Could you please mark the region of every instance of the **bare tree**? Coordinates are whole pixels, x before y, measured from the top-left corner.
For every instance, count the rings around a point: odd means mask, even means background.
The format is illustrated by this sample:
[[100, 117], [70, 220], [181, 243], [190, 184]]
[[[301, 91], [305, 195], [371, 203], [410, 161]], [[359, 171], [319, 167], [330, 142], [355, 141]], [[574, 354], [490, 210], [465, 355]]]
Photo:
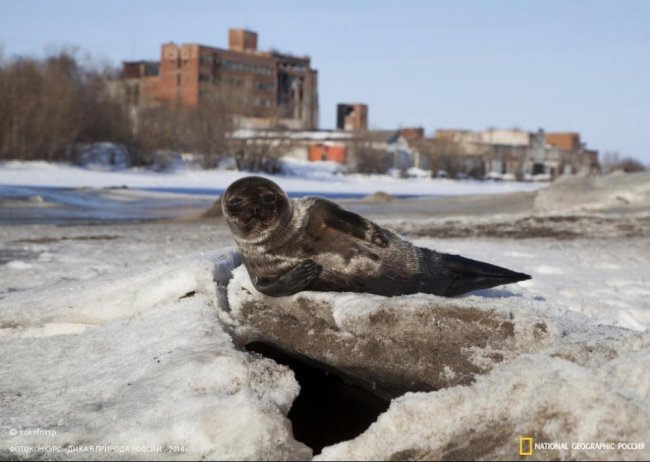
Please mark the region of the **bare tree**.
[[239, 102], [231, 99], [222, 91], [214, 90], [205, 96], [197, 109], [185, 113], [187, 128], [187, 134], [191, 137], [187, 142], [202, 154], [205, 168], [214, 168], [219, 160], [228, 154], [231, 149], [229, 137], [235, 127], [233, 117], [235, 106]]
[[422, 140], [418, 142], [417, 146], [421, 153], [429, 157], [431, 168], [433, 172], [446, 171], [450, 176], [454, 177], [460, 172], [471, 174], [477, 174], [477, 172], [466, 172], [462, 160], [464, 155], [464, 151], [461, 145], [453, 139], [446, 137], [434, 137], [436, 138]]
[[378, 173], [383, 174], [392, 166], [388, 154], [385, 149], [379, 148], [379, 141], [373, 137], [370, 132], [358, 133], [358, 137], [348, 144], [349, 153], [354, 171], [359, 173], [370, 174]]
[[81, 68], [72, 52], [62, 51], [43, 60], [28, 58], [18, 58], [8, 62], [0, 62], [0, 158], [61, 160], [66, 158], [68, 148], [80, 141], [123, 141], [128, 133], [128, 120], [116, 102], [112, 101], [107, 92], [107, 78], [97, 71]]
[[276, 173], [280, 170], [279, 159], [291, 145], [291, 140], [284, 134], [284, 130], [269, 130], [260, 136], [249, 138], [232, 138], [231, 143], [231, 153], [237, 162], [238, 168], [253, 171], [264, 171], [268, 173]]
[[647, 170], [646, 166], [636, 159], [629, 156], [621, 158], [620, 154], [616, 151], [608, 151], [603, 154], [601, 161], [602, 169], [604, 173], [610, 173], [616, 171], [622, 171], [626, 173], [633, 173]]
[[627, 173], [632, 173], [644, 171], [648, 169], [641, 162], [636, 159], [630, 157], [626, 157], [621, 161], [620, 165], [620, 169]]
[[604, 173], [609, 173], [617, 169], [620, 162], [620, 154], [616, 151], [607, 151], [603, 153], [601, 159], [601, 163], [602, 169]]

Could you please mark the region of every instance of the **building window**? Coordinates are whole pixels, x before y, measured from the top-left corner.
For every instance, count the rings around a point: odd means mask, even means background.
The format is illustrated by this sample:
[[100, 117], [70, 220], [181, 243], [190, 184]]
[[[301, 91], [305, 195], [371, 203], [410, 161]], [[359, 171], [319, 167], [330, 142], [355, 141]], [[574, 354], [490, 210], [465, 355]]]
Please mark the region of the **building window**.
[[261, 75], [273, 75], [273, 69], [266, 66], [247, 63], [238, 62], [236, 61], [226, 60], [222, 62], [225, 69], [241, 72], [253, 73]]
[[257, 81], [256, 83], [255, 81], [255, 87], [257, 90], [266, 91], [273, 91], [274, 87], [273, 83]]

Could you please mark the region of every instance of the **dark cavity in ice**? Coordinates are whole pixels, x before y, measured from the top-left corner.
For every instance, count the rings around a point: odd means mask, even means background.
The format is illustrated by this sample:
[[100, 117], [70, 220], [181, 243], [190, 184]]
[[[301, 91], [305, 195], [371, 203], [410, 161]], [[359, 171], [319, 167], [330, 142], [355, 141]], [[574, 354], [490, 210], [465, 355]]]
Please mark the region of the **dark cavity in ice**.
[[390, 402], [359, 386], [347, 383], [329, 368], [322, 366], [314, 360], [307, 362], [270, 344], [262, 342], [251, 342], [244, 347], [248, 350], [260, 354], [292, 369], [301, 388], [300, 392], [293, 404], [288, 416], [292, 423], [295, 439], [311, 447], [315, 454], [319, 454], [324, 447], [354, 438], [362, 433], [376, 420], [379, 415], [388, 409]]

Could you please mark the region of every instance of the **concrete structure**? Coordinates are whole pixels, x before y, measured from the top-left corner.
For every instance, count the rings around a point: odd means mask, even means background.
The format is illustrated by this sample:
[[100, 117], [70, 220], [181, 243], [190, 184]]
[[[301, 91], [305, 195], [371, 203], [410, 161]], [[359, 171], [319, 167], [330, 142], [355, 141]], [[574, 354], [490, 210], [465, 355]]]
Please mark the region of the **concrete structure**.
[[337, 105], [337, 117], [336, 126], [338, 130], [353, 131], [368, 131], [368, 107], [366, 104], [356, 103], [342, 103]]
[[303, 161], [333, 161], [347, 166], [352, 170], [364, 169], [363, 162], [371, 162], [378, 166], [383, 166], [384, 173], [387, 169], [396, 169], [404, 173], [411, 167], [428, 168], [428, 157], [421, 155], [399, 130], [379, 130], [364, 132], [357, 132], [333, 130], [321, 130], [307, 131], [241, 129], [234, 131], [232, 138], [241, 141], [250, 151], [279, 152], [284, 156]]
[[286, 130], [274, 130], [245, 128], [236, 130], [232, 135], [233, 139], [238, 140], [251, 150], [265, 150], [269, 152], [274, 151], [284, 156], [303, 161], [320, 161], [324, 160], [337, 162], [347, 166], [350, 149], [356, 140], [355, 133], [330, 130], [314, 130], [308, 131]]
[[598, 169], [598, 151], [589, 150], [581, 143], [579, 134], [570, 132], [562, 133], [546, 133], [541, 129], [536, 132], [527, 132], [519, 129], [478, 131], [441, 129], [436, 131], [434, 140], [435, 150], [438, 155], [456, 158], [456, 168], [464, 172], [471, 170], [475, 172], [482, 170], [485, 176], [497, 178], [516, 179], [553, 179], [560, 175], [592, 172]]
[[294, 129], [314, 129], [318, 127], [318, 110], [317, 71], [311, 68], [310, 57], [300, 57], [273, 51], [265, 52], [257, 51], [257, 33], [240, 29], [230, 29], [229, 34], [229, 49], [224, 49], [197, 44], [181, 44], [169, 43], [162, 45], [160, 62], [124, 62], [122, 78], [126, 103], [133, 106], [148, 107], [159, 104], [169, 104], [195, 108], [207, 102], [217, 100], [238, 116], [241, 125], [261, 128], [282, 127]]

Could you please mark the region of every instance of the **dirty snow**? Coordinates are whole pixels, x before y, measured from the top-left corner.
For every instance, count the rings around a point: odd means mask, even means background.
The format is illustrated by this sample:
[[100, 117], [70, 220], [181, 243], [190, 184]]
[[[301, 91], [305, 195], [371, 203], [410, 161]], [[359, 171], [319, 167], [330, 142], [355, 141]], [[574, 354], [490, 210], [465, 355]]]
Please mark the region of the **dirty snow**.
[[[225, 292], [231, 270], [240, 263], [229, 249], [233, 241], [223, 221], [93, 226], [1, 226], [0, 230], [0, 458], [41, 458], [32, 447], [48, 447], [47, 459], [310, 459], [312, 451], [294, 438], [286, 415], [300, 389], [290, 369], [242, 350], [242, 344], [255, 330], [243, 324], [241, 303], [256, 296], [241, 266]], [[499, 353], [476, 347], [462, 352], [471, 364], [475, 380], [456, 385], [464, 376], [462, 370], [442, 366], [439, 380], [451, 386], [397, 397], [375, 424], [355, 439], [325, 448], [318, 460], [468, 458], [511, 459], [517, 456], [518, 436], [533, 436], [537, 442], [567, 442], [568, 450], [536, 452], [536, 457], [550, 459], [610, 459], [647, 460], [650, 456], [650, 291], [650, 237], [641, 230], [628, 237], [615, 227], [607, 228], [595, 238], [552, 238], [502, 239], [488, 234], [462, 238], [436, 238], [415, 232], [427, 222], [408, 218], [415, 244], [490, 262], [533, 275], [530, 281], [474, 293], [450, 301], [427, 295], [389, 298], [352, 294], [306, 294], [272, 301], [287, 310], [299, 309], [296, 300], [319, 302], [313, 306], [336, 334], [351, 341], [376, 335], [389, 319], [401, 328], [391, 333], [420, 340], [437, 314], [426, 307], [477, 313], [498, 321], [512, 317], [513, 331], [499, 346]], [[54, 172], [63, 173], [69, 187], [76, 176], [74, 167], [3, 166], [1, 175], [23, 181], [56, 180]], [[601, 451], [572, 448], [572, 443], [641, 442], [645, 449]], [[84, 180], [113, 181], [118, 174], [142, 183], [153, 174], [131, 171], [116, 173], [82, 171]], [[474, 222], [469, 217], [454, 225], [460, 230]], [[232, 292], [238, 285], [249, 288], [249, 294]], [[400, 217], [384, 216], [385, 222], [395, 223]], [[169, 177], [180, 183], [185, 173]]]
[[[514, 460], [517, 454], [518, 437], [534, 436], [535, 442], [564, 443], [567, 448], [550, 451], [535, 451], [536, 458], [559, 460], [593, 460], [646, 459], [650, 450], [618, 450], [617, 443], [648, 443], [650, 436], [650, 416], [647, 397], [643, 399], [634, 389], [646, 381], [627, 381], [624, 385], [611, 381], [608, 374], [584, 368], [563, 359], [540, 355], [523, 355], [512, 362], [482, 377], [469, 387], [455, 387], [431, 393], [408, 394], [393, 401], [390, 408], [364, 434], [353, 440], [325, 448], [314, 460], [420, 460], [461, 459]], [[633, 361], [647, 374], [650, 363], [650, 349], [646, 348], [642, 355], [631, 354], [618, 359], [619, 363]], [[578, 443], [612, 442], [617, 449], [604, 451], [582, 450]], [[608, 363], [603, 367], [615, 369], [615, 365]]]
[[[290, 371], [270, 361], [244, 354], [230, 336], [237, 300], [232, 298], [234, 312], [227, 312], [212, 280], [227, 277], [228, 269], [236, 264], [225, 250], [207, 251], [231, 244], [226, 233], [204, 224], [142, 225], [143, 239], [153, 241], [135, 256], [136, 245], [124, 239], [47, 241], [29, 246], [47, 257], [30, 260], [37, 274], [42, 271], [44, 287], [25, 282], [24, 271], [5, 265], [0, 268], [2, 278], [16, 272], [14, 292], [5, 292], [0, 303], [0, 349], [3, 355], [0, 389], [10, 400], [1, 413], [0, 448], [22, 445], [120, 445], [134, 448], [123, 457], [150, 458], [152, 454], [140, 452], [145, 446], [186, 448], [184, 453], [153, 454], [155, 458], [309, 458], [309, 449], [293, 440], [286, 413], [299, 389]], [[477, 436], [499, 440], [501, 433], [491, 433], [490, 422], [504, 422], [503, 434], [539, 432], [546, 440], [649, 439], [648, 341], [641, 339], [618, 345], [618, 356], [593, 368], [543, 354], [526, 355], [494, 370], [471, 385], [399, 397], [373, 427], [353, 441], [324, 449], [323, 459], [387, 458], [402, 448], [430, 456], [445, 453], [473, 427]], [[650, 266], [647, 239], [623, 243], [584, 240], [561, 243], [544, 240], [508, 242], [495, 239], [457, 240], [421, 239], [415, 242], [531, 272], [534, 280], [468, 295], [453, 302], [460, 306], [518, 307], [519, 312], [542, 313], [581, 326], [597, 345], [603, 333], [598, 324], [648, 329], [647, 296], [642, 293]], [[356, 294], [316, 294], [336, 301], [332, 316], [341, 327], [362, 329], [362, 320], [378, 310], [377, 298]], [[647, 452], [588, 453], [572, 450], [557, 457], [647, 458]], [[9, 437], [10, 429], [56, 428], [56, 437]], [[413, 296], [413, 300], [387, 300], [406, 313], [427, 302], [427, 296]], [[186, 230], [186, 258], [167, 252], [181, 242], [162, 240]], [[103, 234], [124, 237], [137, 231], [138, 227], [120, 226], [102, 228]], [[638, 281], [635, 290], [625, 291], [609, 284], [610, 280]], [[511, 449], [498, 446], [489, 456], [511, 458]], [[66, 453], [65, 458], [102, 458], [102, 454]], [[104, 264], [94, 277], [81, 266]], [[503, 406], [503, 402], [522, 402], [521, 407]], [[562, 419], [547, 419], [546, 415], [563, 415]], [[627, 270], [620, 259], [633, 262]], [[215, 264], [223, 253], [226, 264]], [[43, 268], [61, 268], [61, 274]], [[62, 231], [54, 226], [49, 234]]]
[[145, 271], [125, 272], [118, 276], [102, 277], [76, 284], [63, 284], [56, 289], [32, 290], [28, 296], [13, 294], [0, 301], [0, 348], [3, 358], [0, 368], [0, 389], [3, 402], [0, 423], [0, 458], [28, 457], [33, 459], [40, 452], [25, 453], [23, 448], [48, 447], [47, 457], [53, 459], [175, 459], [304, 459], [310, 457], [311, 450], [293, 439], [290, 422], [285, 417], [300, 388], [290, 370], [269, 360], [253, 357], [239, 350], [219, 321], [215, 280], [219, 274], [219, 265], [233, 266], [228, 253], [191, 258]]

